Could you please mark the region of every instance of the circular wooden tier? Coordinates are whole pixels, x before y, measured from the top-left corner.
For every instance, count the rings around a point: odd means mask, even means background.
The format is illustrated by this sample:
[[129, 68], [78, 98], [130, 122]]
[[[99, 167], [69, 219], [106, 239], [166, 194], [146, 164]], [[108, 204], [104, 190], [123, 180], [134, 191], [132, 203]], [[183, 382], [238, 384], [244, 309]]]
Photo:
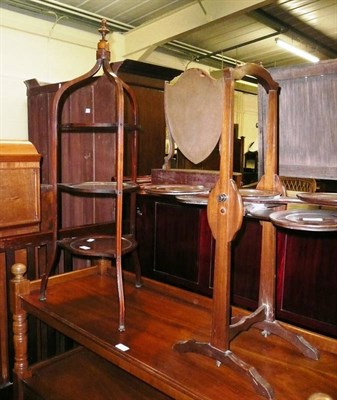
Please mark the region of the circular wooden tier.
[[[117, 194], [117, 182], [97, 182], [91, 181], [93, 182], [86, 182], [74, 184], [75, 183], [62, 183], [58, 184], [58, 188], [64, 191], [71, 193], [108, 194], [113, 195]], [[139, 186], [137, 183], [131, 182], [123, 182], [123, 192], [130, 192], [138, 190]]]
[[176, 196], [176, 199], [180, 202], [187, 204], [200, 205], [207, 205], [208, 203], [208, 201], [209, 193], [199, 193], [201, 194], [184, 195]]
[[[285, 198], [280, 196], [278, 192], [262, 190], [254, 189], [239, 189], [239, 192], [244, 202], [246, 201], [250, 203], [271, 203], [272, 206], [277, 206], [281, 204], [286, 204], [287, 202]], [[188, 193], [186, 196], [180, 193], [176, 197], [178, 201], [188, 204], [203, 205], [207, 205], [209, 193]], [[302, 202], [297, 199], [297, 202]]]
[[[76, 255], [90, 257], [95, 257], [116, 258], [116, 237], [111, 235], [100, 235], [98, 236], [94, 235], [92, 236], [83, 237], [75, 238], [68, 238], [61, 240], [58, 242], [61, 247]], [[122, 242], [122, 254], [128, 253], [134, 250], [138, 244], [132, 235], [126, 235], [121, 238]]]
[[[270, 220], [270, 215], [278, 211], [283, 211], [285, 210], [287, 206], [286, 205], [272, 204], [262, 204], [248, 203], [244, 203], [245, 208], [246, 216], [251, 217], [253, 217], [262, 220]], [[257, 206], [261, 206], [262, 207], [257, 207]]]
[[309, 231], [337, 231], [337, 211], [323, 210], [298, 210], [294, 211], [281, 211], [275, 212], [270, 214], [270, 218], [273, 223], [278, 226], [289, 229]]
[[[102, 131], [117, 132], [119, 125], [116, 123], [103, 123], [105, 122], [93, 123], [92, 122], [88, 124], [80, 123], [74, 123], [62, 124], [60, 129], [64, 132], [79, 131]], [[123, 127], [124, 131], [142, 131], [142, 129], [140, 125], [136, 125], [124, 124]]]
[[144, 185], [143, 189], [147, 193], [157, 195], [171, 195], [175, 196], [180, 195], [188, 195], [200, 193], [208, 193], [209, 189], [202, 185], [198, 185], [176, 184], [160, 184], [158, 185], [152, 184], [150, 185]]
[[239, 192], [243, 199], [251, 198], [255, 200], [256, 199], [260, 201], [262, 201], [265, 199], [274, 199], [279, 197], [281, 193], [277, 192], [268, 190], [250, 189], [239, 189]]
[[333, 206], [337, 207], [337, 193], [321, 192], [316, 192], [312, 193], [308, 192], [310, 193], [301, 193], [297, 194], [297, 197], [303, 201], [307, 202], [307, 203], [319, 205], [324, 206]]

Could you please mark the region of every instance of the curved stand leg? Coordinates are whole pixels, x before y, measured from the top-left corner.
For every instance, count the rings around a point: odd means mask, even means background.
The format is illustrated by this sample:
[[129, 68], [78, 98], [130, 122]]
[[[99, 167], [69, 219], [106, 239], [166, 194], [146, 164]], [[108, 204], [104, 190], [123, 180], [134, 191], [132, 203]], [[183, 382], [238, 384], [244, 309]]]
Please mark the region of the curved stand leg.
[[249, 315], [240, 318], [234, 317], [230, 326], [230, 340], [231, 340], [243, 331], [245, 331], [252, 327], [262, 330], [262, 334], [266, 336], [273, 334], [280, 337], [295, 346], [302, 354], [311, 359], [315, 360], [319, 360], [319, 351], [301, 336], [285, 328], [275, 320], [267, 320], [267, 306], [260, 306], [257, 310]]
[[257, 328], [262, 330], [262, 334], [266, 336], [272, 333], [282, 338], [293, 345], [304, 355], [309, 358], [314, 360], [318, 360], [320, 355], [318, 350], [307, 341], [301, 336], [294, 333], [294, 332], [290, 331], [283, 327], [275, 320], [271, 322], [264, 320], [266, 321], [256, 323], [253, 327]]
[[253, 325], [255, 327], [262, 330], [264, 335], [268, 335], [272, 333], [284, 339], [293, 345], [307, 357], [315, 360], [319, 360], [319, 351], [315, 348], [302, 337], [281, 326], [275, 319], [275, 304], [274, 304], [276, 296], [275, 284], [276, 266], [276, 228], [268, 221], [262, 221], [262, 248], [260, 274], [259, 305], [264, 308], [265, 317], [264, 320]]
[[[116, 257], [116, 273], [117, 287], [119, 303], [119, 331], [125, 331], [125, 308], [124, 291], [123, 282], [122, 261], [122, 257]], [[41, 278], [40, 293], [40, 301], [45, 301], [47, 297], [46, 296], [46, 291], [49, 277], [51, 272], [54, 268], [58, 264], [61, 253], [61, 248], [57, 245], [53, 250], [53, 254], [50, 258], [51, 261]], [[136, 281], [135, 285], [138, 288], [142, 286], [141, 275], [141, 270], [137, 251], [134, 251], [132, 255], [135, 265]], [[100, 259], [97, 263], [103, 269], [107, 267], [104, 263], [108, 260]], [[107, 265], [112, 265], [109, 261]]]
[[229, 339], [231, 340], [235, 337], [240, 333], [249, 329], [250, 327], [258, 322], [260, 322], [264, 321], [265, 317], [265, 306], [260, 306], [256, 311], [247, 316], [241, 317], [232, 317], [231, 319], [231, 323], [229, 327], [230, 332]]
[[123, 283], [122, 268], [121, 257], [117, 257], [116, 260], [116, 268], [117, 280], [117, 284], [119, 303], [119, 331], [125, 331], [125, 311], [124, 290]]
[[236, 369], [239, 373], [244, 374], [250, 379], [251, 379], [255, 389], [258, 393], [269, 399], [274, 399], [274, 391], [270, 384], [258, 373], [256, 369], [243, 361], [232, 352], [229, 350], [223, 351], [212, 346], [211, 344], [203, 342], [197, 342], [194, 340], [189, 340], [184, 342], [179, 342], [174, 345], [174, 349], [180, 353], [192, 352], [208, 356], [216, 360], [218, 364], [229, 364]]
[[46, 293], [48, 281], [48, 279], [51, 273], [58, 263], [60, 257], [61, 251], [58, 245], [54, 243], [54, 247], [52, 250], [52, 254], [50, 257], [50, 264], [48, 264], [46, 269], [44, 273], [43, 273], [41, 277], [40, 294], [40, 298], [39, 296], [40, 301], [45, 301], [46, 299]]
[[138, 288], [142, 287], [141, 270], [141, 268], [139, 260], [138, 253], [137, 249], [132, 252], [132, 257], [135, 271], [136, 279], [135, 285], [137, 289]]

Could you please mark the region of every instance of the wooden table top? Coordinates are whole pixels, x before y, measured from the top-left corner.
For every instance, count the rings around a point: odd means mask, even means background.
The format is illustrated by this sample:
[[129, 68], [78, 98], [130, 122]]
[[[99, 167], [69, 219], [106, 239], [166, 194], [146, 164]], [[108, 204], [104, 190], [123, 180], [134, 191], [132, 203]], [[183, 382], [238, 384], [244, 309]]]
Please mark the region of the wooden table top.
[[[261, 399], [250, 381], [233, 369], [224, 365], [218, 367], [214, 360], [204, 356], [190, 353], [180, 354], [171, 347], [180, 340], [194, 339], [209, 342], [212, 300], [202, 296], [149, 280], [145, 279], [143, 287], [138, 289], [133, 286], [133, 274], [125, 273], [126, 325], [126, 332], [118, 332], [118, 316], [116, 280], [111, 274], [102, 276], [86, 272], [78, 271], [71, 274], [72, 279], [55, 277], [49, 279], [46, 302], [40, 302], [38, 290], [33, 290], [30, 295], [23, 296], [23, 306], [29, 312], [64, 334], [130, 373], [176, 399], [198, 399], [202, 400], [233, 399]], [[274, 387], [276, 399], [307, 399], [313, 392], [324, 392], [334, 397], [337, 393], [337, 355], [322, 351], [320, 361], [308, 360], [288, 343], [273, 335], [267, 338], [263, 337], [258, 329], [251, 329], [232, 340], [231, 350], [244, 361], [253, 366]], [[115, 346], [120, 344], [128, 347], [127, 351], [120, 350]], [[38, 281], [32, 284], [32, 288], [38, 288]]]

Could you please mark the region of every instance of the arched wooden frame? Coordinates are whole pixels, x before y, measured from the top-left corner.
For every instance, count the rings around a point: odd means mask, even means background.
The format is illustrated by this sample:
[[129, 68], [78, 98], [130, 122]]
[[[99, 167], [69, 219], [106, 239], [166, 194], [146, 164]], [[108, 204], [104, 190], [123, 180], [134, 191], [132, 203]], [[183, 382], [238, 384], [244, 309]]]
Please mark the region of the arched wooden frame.
[[[124, 95], [127, 95], [130, 101], [131, 114], [133, 121], [134, 130], [132, 134], [131, 151], [131, 181], [136, 183], [137, 173], [137, 156], [138, 136], [136, 132], [138, 128], [138, 110], [135, 96], [131, 88], [120, 79], [113, 71], [110, 64], [110, 57], [109, 44], [105, 37], [109, 31], [106, 26], [106, 20], [102, 20], [100, 31], [102, 37], [97, 46], [96, 57], [96, 62], [92, 69], [80, 76], [61, 85], [53, 99], [49, 123], [51, 156], [50, 161], [51, 168], [49, 176], [51, 186], [53, 211], [58, 216], [59, 178], [59, 139], [61, 128], [61, 118], [64, 101], [68, 95], [82, 85], [88, 82], [102, 69], [103, 73], [115, 88], [115, 96], [116, 120], [113, 129], [116, 134], [116, 184], [115, 195], [116, 201], [115, 242], [114, 257], [116, 262], [117, 285], [119, 305], [119, 330], [123, 331], [125, 327], [125, 307], [122, 268], [122, 260], [123, 248], [122, 244], [123, 192], [124, 158], [124, 118], [125, 114], [124, 107]], [[41, 277], [40, 300], [46, 300], [46, 291], [49, 276], [59, 260], [59, 222], [57, 217], [53, 229], [53, 246], [52, 253], [45, 271]], [[131, 193], [130, 227], [131, 235], [135, 234], [136, 193]], [[136, 286], [140, 287], [140, 269], [139, 264], [136, 269]], [[81, 129], [95, 128], [89, 124]]]

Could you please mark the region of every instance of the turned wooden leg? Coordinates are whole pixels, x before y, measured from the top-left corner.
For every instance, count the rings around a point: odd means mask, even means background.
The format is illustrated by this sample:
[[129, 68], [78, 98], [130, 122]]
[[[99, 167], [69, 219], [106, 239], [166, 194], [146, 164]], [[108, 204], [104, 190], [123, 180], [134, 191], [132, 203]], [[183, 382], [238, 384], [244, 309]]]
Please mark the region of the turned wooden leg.
[[13, 333], [14, 355], [14, 398], [17, 400], [23, 400], [22, 378], [23, 379], [31, 375], [28, 367], [28, 363], [27, 348], [28, 344], [27, 331], [28, 331], [27, 324], [27, 315], [21, 306], [20, 296], [29, 293], [29, 281], [23, 277], [26, 272], [26, 265], [19, 263], [12, 265], [12, 272], [14, 277], [11, 281], [11, 289], [10, 293], [11, 307], [13, 318]]

